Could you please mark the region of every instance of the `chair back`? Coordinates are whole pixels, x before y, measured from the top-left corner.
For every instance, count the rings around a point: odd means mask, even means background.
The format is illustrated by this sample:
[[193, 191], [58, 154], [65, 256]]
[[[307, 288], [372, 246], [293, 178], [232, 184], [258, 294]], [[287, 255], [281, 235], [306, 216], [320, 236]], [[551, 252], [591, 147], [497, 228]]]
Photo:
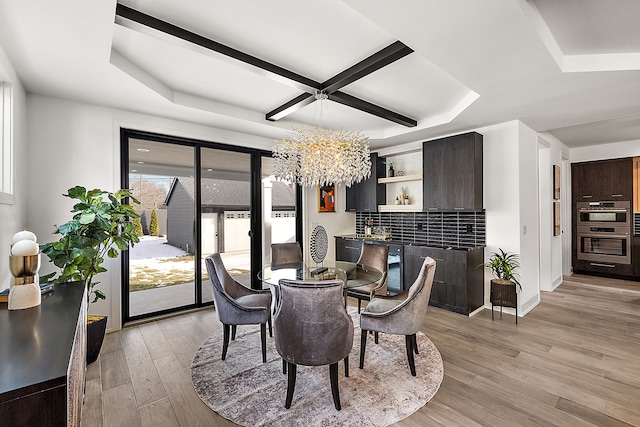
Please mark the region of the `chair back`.
[[282, 266], [303, 262], [303, 257], [300, 245], [298, 242], [292, 242], [290, 243], [280, 243], [271, 245], [271, 268], [276, 269]]
[[[235, 300], [248, 292], [230, 276], [224, 265], [221, 257], [219, 253], [215, 253], [205, 257], [205, 262], [212, 288], [215, 307], [220, 321], [224, 324], [235, 324], [258, 323], [258, 321], [253, 321], [265, 315], [258, 312], [253, 308], [251, 313]], [[263, 311], [268, 311], [268, 307]]]
[[408, 332], [403, 335], [415, 334], [421, 329], [429, 302], [436, 266], [436, 261], [429, 257], [426, 257], [417, 278], [408, 290], [406, 301], [402, 304], [409, 315], [404, 326]]
[[[357, 262], [359, 264], [370, 266], [382, 272], [382, 277], [376, 282], [379, 284], [387, 284], [388, 264], [389, 246], [382, 244], [375, 244], [363, 242], [362, 248], [360, 256]], [[386, 286], [384, 286], [384, 290], [381, 294], [386, 294]]]
[[279, 283], [279, 298], [276, 304], [276, 312], [274, 318], [274, 339], [277, 350], [284, 360], [297, 365], [317, 366], [335, 363], [345, 358], [350, 352], [353, 345], [353, 336], [354, 332], [352, 319], [345, 311], [343, 297], [343, 281], [333, 280], [309, 282], [282, 279]]

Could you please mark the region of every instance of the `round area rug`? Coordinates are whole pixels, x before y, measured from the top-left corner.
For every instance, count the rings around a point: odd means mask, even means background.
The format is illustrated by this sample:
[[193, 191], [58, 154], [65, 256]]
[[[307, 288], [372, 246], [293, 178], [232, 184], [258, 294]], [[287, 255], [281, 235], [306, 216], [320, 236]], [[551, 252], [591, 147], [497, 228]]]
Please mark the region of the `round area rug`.
[[230, 342], [225, 362], [221, 360], [222, 330], [209, 337], [196, 352], [191, 368], [191, 376], [195, 390], [204, 403], [220, 415], [242, 426], [334, 426], [338, 425], [361, 426], [387, 426], [407, 417], [422, 407], [435, 395], [443, 379], [443, 365], [440, 353], [428, 337], [421, 332], [417, 334], [419, 353], [415, 357], [417, 376], [411, 377], [406, 354], [404, 336], [381, 334], [377, 346], [371, 334], [367, 342], [364, 369], [359, 369], [360, 339], [359, 319], [355, 309], [350, 307], [349, 312], [355, 323], [354, 345], [349, 358], [349, 377], [344, 377], [344, 362], [339, 363], [339, 387], [342, 410], [337, 412], [332, 401], [328, 366], [311, 367], [298, 366], [295, 390], [290, 410], [284, 407], [288, 377], [282, 372], [282, 360], [276, 351], [273, 338], [267, 337], [267, 363], [262, 363], [259, 326], [238, 326], [236, 340]]

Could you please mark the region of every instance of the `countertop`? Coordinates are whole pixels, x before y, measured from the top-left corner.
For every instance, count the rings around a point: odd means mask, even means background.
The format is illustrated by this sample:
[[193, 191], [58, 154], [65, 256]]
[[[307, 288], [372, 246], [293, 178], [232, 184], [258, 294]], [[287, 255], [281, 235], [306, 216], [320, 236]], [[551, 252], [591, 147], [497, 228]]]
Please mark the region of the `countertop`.
[[395, 245], [426, 247], [440, 249], [463, 251], [468, 251], [480, 248], [484, 248], [486, 246], [463, 247], [441, 246], [432, 245], [416, 244], [416, 242], [399, 240], [392, 238], [388, 240], [373, 238], [360, 237], [355, 234], [345, 234], [341, 235], [336, 235], [335, 238], [340, 238], [354, 240], [368, 241], [384, 243]]

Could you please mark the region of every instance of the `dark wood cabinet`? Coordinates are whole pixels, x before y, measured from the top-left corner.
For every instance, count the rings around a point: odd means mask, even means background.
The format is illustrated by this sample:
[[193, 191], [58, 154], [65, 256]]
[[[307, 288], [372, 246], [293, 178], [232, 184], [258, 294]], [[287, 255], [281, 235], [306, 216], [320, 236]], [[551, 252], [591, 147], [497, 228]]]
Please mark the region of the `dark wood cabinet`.
[[335, 237], [335, 257], [336, 261], [357, 262], [360, 256], [362, 248], [362, 240], [355, 239], [351, 239], [340, 237]]
[[574, 201], [607, 201], [616, 200], [633, 201], [633, 158], [624, 158], [618, 159], [576, 163], [572, 163], [572, 192]]
[[378, 178], [385, 178], [386, 170], [383, 158], [378, 157], [377, 153], [371, 153], [371, 160], [372, 165], [371, 170], [371, 176], [367, 179], [346, 188], [346, 211], [357, 212], [355, 211], [373, 212], [377, 212], [378, 206], [386, 204], [386, 184], [378, 184]]
[[467, 250], [448, 250], [444, 249], [407, 245], [404, 251], [404, 279], [405, 287], [411, 286], [417, 277], [425, 257], [432, 257], [436, 262], [436, 270], [432, 287], [430, 305], [435, 306], [463, 314], [469, 314], [484, 304], [484, 270], [476, 267], [484, 261], [484, 248], [478, 248]]
[[86, 358], [86, 294], [81, 283], [56, 284], [52, 292], [43, 296], [41, 305], [30, 309], [8, 311], [6, 303], [0, 303], [0, 361], [0, 424], [14, 427], [19, 426], [80, 426], [80, 421], [85, 382]]
[[423, 147], [423, 205], [425, 210], [483, 210], [483, 136], [475, 132], [465, 134], [424, 142]]

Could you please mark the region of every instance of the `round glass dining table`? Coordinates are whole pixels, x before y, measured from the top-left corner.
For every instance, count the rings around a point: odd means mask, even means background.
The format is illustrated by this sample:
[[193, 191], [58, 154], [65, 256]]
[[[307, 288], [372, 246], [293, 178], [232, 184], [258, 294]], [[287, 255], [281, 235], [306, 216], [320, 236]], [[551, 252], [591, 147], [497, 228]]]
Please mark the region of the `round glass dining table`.
[[311, 281], [333, 280], [338, 279], [342, 280], [345, 288], [357, 287], [369, 284], [378, 281], [382, 276], [382, 272], [372, 267], [350, 262], [336, 261], [334, 262], [325, 262], [321, 264], [311, 263], [294, 263], [288, 264], [275, 268], [267, 267], [258, 273], [258, 278], [266, 285], [277, 285], [280, 279]]

